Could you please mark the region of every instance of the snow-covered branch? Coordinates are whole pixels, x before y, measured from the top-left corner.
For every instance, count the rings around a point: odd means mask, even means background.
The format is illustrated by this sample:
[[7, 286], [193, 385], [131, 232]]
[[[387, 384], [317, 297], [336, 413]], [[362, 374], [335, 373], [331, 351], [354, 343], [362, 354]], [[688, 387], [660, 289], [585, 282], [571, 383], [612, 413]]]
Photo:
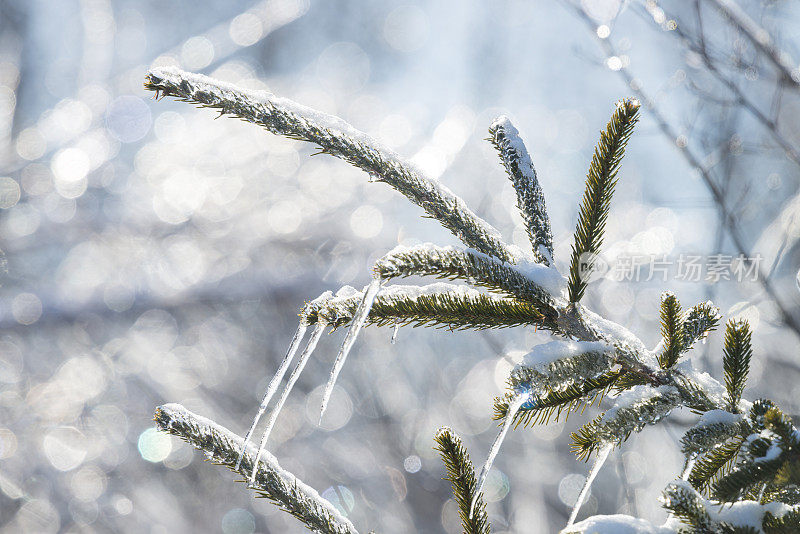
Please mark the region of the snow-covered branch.
[[260, 495], [268, 498], [307, 525], [312, 531], [327, 534], [357, 534], [357, 530], [331, 503], [321, 497], [316, 490], [305, 484], [291, 473], [281, 468], [274, 456], [266, 452], [261, 455], [258, 470], [253, 470], [256, 453], [255, 447], [249, 445], [244, 452], [241, 462], [237, 464], [244, 440], [229, 430], [206, 418], [195, 414], [178, 404], [166, 404], [157, 408], [154, 417], [159, 429], [179, 437], [204, 452], [209, 461], [223, 465], [245, 476], [249, 476], [251, 472], [258, 472], [252, 487]]
[[278, 97], [266, 91], [250, 91], [202, 75], [186, 72], [176, 68], [163, 68], [150, 70], [146, 76], [145, 87], [159, 95], [171, 96], [203, 106], [217, 109], [223, 114], [228, 114], [259, 125], [276, 134], [317, 144], [324, 152], [340, 158], [365, 171], [375, 180], [385, 182], [403, 194], [437, 220], [468, 246], [511, 263], [517, 258], [502, 241], [498, 231], [468, 208], [463, 200], [437, 181], [425, 176], [421, 171], [389, 149], [341, 119], [304, 106], [285, 98]]

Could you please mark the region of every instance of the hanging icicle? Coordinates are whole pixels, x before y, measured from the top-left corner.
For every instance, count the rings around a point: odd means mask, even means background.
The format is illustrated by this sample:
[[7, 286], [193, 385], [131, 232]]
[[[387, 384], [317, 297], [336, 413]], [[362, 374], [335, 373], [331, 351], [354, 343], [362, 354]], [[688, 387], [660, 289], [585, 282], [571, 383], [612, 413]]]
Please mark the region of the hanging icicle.
[[567, 524], [567, 526], [572, 526], [579, 512], [589, 493], [592, 484], [600, 470], [603, 466], [610, 453], [613, 448], [613, 444], [605, 444], [599, 451], [596, 459], [575, 504]]
[[310, 339], [306, 347], [300, 357], [277, 403], [271, 413], [266, 427], [263, 433], [254, 465], [250, 478], [250, 484], [252, 485], [257, 474], [257, 467], [264, 450], [271, 431], [283, 406], [299, 376], [316, 347], [318, 342], [328, 325], [322, 321], [318, 321]]
[[526, 392], [518, 394], [508, 406], [508, 410], [501, 429], [493, 443], [486, 461], [481, 470], [476, 489], [470, 508], [470, 517], [472, 516], [476, 502], [481, 494], [484, 485], [489, 472], [503, 442], [517, 414], [530, 397], [530, 392]]
[[374, 279], [369, 285], [366, 290], [363, 298], [353, 318], [351, 326], [346, 335], [336, 359], [329, 378], [322, 400], [320, 415], [320, 423], [329, 401], [334, 387], [339, 374], [352, 347], [361, 329], [366, 322], [370, 311], [380, 289], [382, 281], [379, 279]]
[[266, 409], [272, 397], [290, 365], [307, 329], [306, 323], [302, 319], [290, 344], [290, 346], [284, 358], [275, 374], [270, 381], [257, 413], [250, 428], [245, 436], [243, 445], [236, 464], [236, 470], [240, 467], [243, 455], [259, 421]]

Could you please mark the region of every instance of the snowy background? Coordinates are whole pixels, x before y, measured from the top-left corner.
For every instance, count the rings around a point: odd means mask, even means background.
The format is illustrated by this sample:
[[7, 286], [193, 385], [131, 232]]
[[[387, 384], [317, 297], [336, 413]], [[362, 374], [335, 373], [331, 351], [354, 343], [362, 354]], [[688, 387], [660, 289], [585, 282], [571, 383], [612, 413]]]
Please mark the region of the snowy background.
[[[800, 338], [778, 310], [775, 297], [794, 322], [800, 321], [800, 292], [795, 278], [800, 264], [800, 128], [800, 93], [795, 83], [779, 83], [774, 66], [706, 1], [673, 3], [674, 13], [639, 1], [366, 2], [248, 1], [0, 0], [0, 241], [8, 268], [0, 292], [0, 532], [304, 532], [301, 523], [254, 497], [226, 470], [204, 463], [200, 453], [152, 428], [153, 408], [173, 401], [243, 434], [296, 326], [298, 309], [323, 291], [367, 284], [373, 260], [398, 244], [452, 244], [455, 239], [394, 191], [328, 155], [312, 157], [313, 148], [169, 99], [156, 102], [141, 87], [148, 66], [177, 65], [251, 88], [263, 88], [342, 117], [410, 158], [450, 187], [515, 244], [528, 245], [512, 188], [485, 136], [494, 116], [509, 114], [531, 151], [551, 211], [557, 263], [564, 268], [592, 148], [617, 99], [633, 94], [624, 75], [647, 93], [670, 128], [666, 134], [648, 109], [630, 145], [612, 210], [604, 247], [616, 254], [657, 254], [675, 260], [682, 254], [761, 254], [773, 295], [760, 282], [599, 281], [590, 286], [584, 303], [627, 326], [651, 346], [659, 340], [658, 305], [661, 290], [672, 288], [686, 307], [711, 297], [727, 316], [747, 317], [755, 327], [755, 357], [747, 398], [768, 394], [790, 414], [800, 414]], [[390, 328], [365, 330], [346, 364], [321, 429], [316, 422], [321, 389], [343, 333], [324, 339], [280, 417], [270, 446], [282, 464], [339, 506], [363, 532], [459, 532], [457, 512], [431, 440], [439, 426], [450, 425], [463, 437], [476, 464], [482, 462], [496, 432], [490, 408], [515, 360], [547, 336], [522, 329], [469, 333], [403, 328], [392, 345]], [[512, 431], [486, 484], [490, 515], [495, 532], [555, 531], [564, 524], [589, 467], [568, 452], [569, 432], [596, 412], [594, 408], [563, 423]], [[667, 422], [633, 437], [610, 458], [581, 514], [625, 512], [657, 521], [665, 517], [655, 498], [681, 467], [676, 440], [693, 417], [676, 412]], [[797, 8], [785, 2], [740, 2], [790, 58], [800, 61]], [[720, 334], [693, 352], [703, 368], [721, 376]], [[734, 217], [723, 218], [702, 173], [721, 191]], [[688, 163], [687, 150], [695, 155], [702, 172]]]

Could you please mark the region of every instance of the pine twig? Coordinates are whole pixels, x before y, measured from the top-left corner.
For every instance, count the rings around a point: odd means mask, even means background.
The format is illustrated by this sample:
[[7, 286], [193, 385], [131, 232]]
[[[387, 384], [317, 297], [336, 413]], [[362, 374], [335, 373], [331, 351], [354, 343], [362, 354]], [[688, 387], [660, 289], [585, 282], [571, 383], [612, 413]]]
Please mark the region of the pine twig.
[[155, 92], [156, 96], [170, 96], [205, 107], [217, 109], [222, 114], [234, 116], [261, 126], [273, 133], [315, 144], [324, 152], [340, 158], [363, 170], [376, 180], [386, 182], [422, 208], [468, 246], [504, 261], [512, 262], [514, 257], [502, 241], [497, 230], [470, 210], [461, 199], [439, 183], [426, 177], [418, 170], [394, 153], [341, 119], [311, 109], [284, 98], [279, 98], [266, 91], [250, 91], [197, 74], [185, 72], [175, 68], [151, 69], [146, 75], [145, 88]]
[[637, 100], [629, 99], [620, 101], [605, 130], [601, 132], [601, 136], [594, 153], [587, 176], [585, 192], [580, 209], [579, 219], [575, 233], [569, 275], [569, 302], [578, 303], [583, 295], [587, 286], [586, 273], [591, 270], [593, 263], [592, 256], [598, 253], [602, 244], [605, 225], [609, 212], [611, 199], [617, 182], [616, 178], [626, 145], [638, 120], [639, 104]]
[[748, 323], [744, 321], [729, 321], [726, 329], [723, 352], [723, 363], [726, 387], [731, 410], [738, 411], [738, 407], [746, 382], [749, 371], [750, 361], [752, 356], [751, 335]]
[[489, 126], [490, 140], [496, 149], [516, 192], [518, 207], [523, 218], [535, 257], [541, 262], [549, 265], [553, 265], [553, 239], [544, 196], [528, 151], [517, 130], [506, 116], [500, 116]]
[[386, 280], [399, 277], [416, 276], [434, 276], [447, 279], [460, 279], [504, 294], [510, 297], [533, 304], [540, 313], [547, 318], [551, 330], [555, 330], [557, 315], [554, 297], [560, 294], [564, 278], [553, 268], [533, 264], [526, 266], [530, 272], [523, 274], [517, 267], [472, 250], [459, 250], [454, 247], [442, 247], [429, 244], [423, 244], [413, 247], [397, 247], [376, 262], [374, 269], [375, 275]]
[[682, 328], [681, 313], [680, 303], [675, 295], [669, 292], [665, 292], [662, 296], [661, 303], [661, 331], [663, 339], [663, 349], [658, 358], [661, 369], [668, 369], [676, 364], [681, 353], [684, 343], [684, 336]]
[[[367, 317], [367, 324], [380, 326], [395, 325], [428, 326], [447, 328], [454, 330], [498, 328], [521, 326], [548, 327], [545, 318], [532, 304], [526, 302], [482, 293], [469, 287], [443, 283], [436, 283], [425, 286], [410, 286], [400, 285], [383, 288], [376, 298]], [[335, 328], [350, 324], [363, 297], [363, 293], [348, 287], [334, 296], [317, 300], [313, 306], [307, 305], [302, 315], [307, 324], [314, 324], [321, 319]]]
[[[326, 534], [357, 534], [355, 527], [326, 500], [321, 497], [316, 491], [279, 466], [275, 458], [268, 453], [263, 453], [259, 462], [258, 474], [252, 488], [259, 496], [268, 498], [284, 510], [292, 514], [306, 525], [311, 531]], [[257, 451], [251, 443], [244, 453], [240, 467], [236, 469], [237, 461], [245, 440], [229, 430], [206, 418], [196, 415], [178, 404], [166, 404], [157, 408], [154, 418], [159, 429], [179, 437], [195, 447], [202, 450], [211, 462], [228, 467], [246, 477], [251, 474]]]
[[448, 475], [447, 479], [451, 482], [454, 498], [459, 508], [459, 513], [465, 534], [490, 534], [490, 527], [486, 510], [486, 504], [480, 495], [471, 513], [470, 507], [477, 489], [477, 483], [473, 466], [466, 450], [458, 436], [453, 433], [451, 429], [445, 427], [439, 430], [434, 439], [437, 445], [435, 449], [440, 453], [446, 468]]

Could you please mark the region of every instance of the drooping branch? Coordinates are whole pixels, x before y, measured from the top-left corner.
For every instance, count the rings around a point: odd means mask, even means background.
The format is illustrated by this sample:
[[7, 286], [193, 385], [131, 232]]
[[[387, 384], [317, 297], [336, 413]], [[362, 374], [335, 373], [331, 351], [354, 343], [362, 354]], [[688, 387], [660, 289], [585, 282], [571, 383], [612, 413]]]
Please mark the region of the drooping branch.
[[171, 68], [153, 69], [146, 75], [145, 88], [155, 92], [157, 96], [170, 96], [205, 107], [217, 109], [222, 114], [234, 116], [259, 125], [276, 134], [317, 144], [324, 152], [340, 158], [365, 171], [375, 180], [386, 182], [423, 209], [468, 246], [504, 261], [513, 262], [515, 258], [502, 241], [497, 230], [470, 210], [461, 199], [441, 184], [423, 175], [420, 171], [393, 152], [339, 118], [306, 107], [284, 98], [277, 97], [266, 91], [249, 91], [205, 76]]
[[[252, 489], [260, 496], [268, 498], [284, 510], [292, 514], [315, 532], [327, 534], [357, 534], [357, 530], [331, 503], [324, 499], [312, 488], [281, 467], [273, 456], [263, 452], [259, 461], [259, 467]], [[256, 450], [252, 443], [248, 446], [237, 469], [237, 461], [245, 440], [229, 430], [206, 418], [196, 415], [178, 404], [166, 404], [157, 408], [154, 419], [159, 429], [179, 437], [204, 452], [210, 461], [222, 465], [247, 477], [253, 472]]]

